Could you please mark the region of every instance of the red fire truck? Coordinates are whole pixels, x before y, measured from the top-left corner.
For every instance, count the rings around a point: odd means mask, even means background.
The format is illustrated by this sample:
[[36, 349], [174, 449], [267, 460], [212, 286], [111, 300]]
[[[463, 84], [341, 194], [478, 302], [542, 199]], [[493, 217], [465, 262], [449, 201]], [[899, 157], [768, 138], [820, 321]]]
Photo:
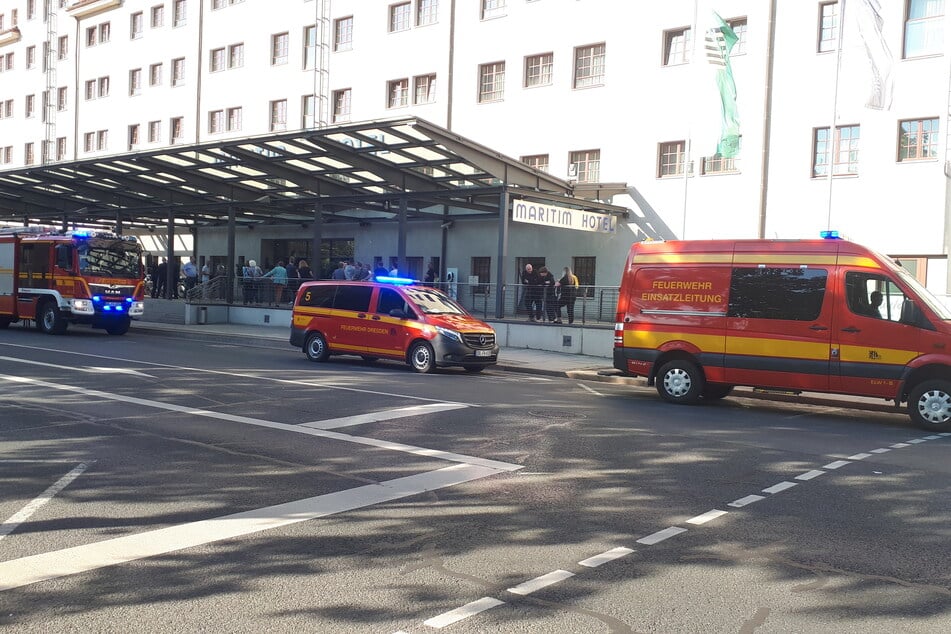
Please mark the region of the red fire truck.
[[46, 227], [0, 227], [0, 329], [20, 320], [34, 320], [38, 330], [51, 334], [63, 334], [69, 323], [85, 324], [104, 329], [111, 335], [122, 335], [128, 331], [132, 318], [144, 314], [144, 281], [141, 246], [136, 239], [99, 231], [59, 231]]

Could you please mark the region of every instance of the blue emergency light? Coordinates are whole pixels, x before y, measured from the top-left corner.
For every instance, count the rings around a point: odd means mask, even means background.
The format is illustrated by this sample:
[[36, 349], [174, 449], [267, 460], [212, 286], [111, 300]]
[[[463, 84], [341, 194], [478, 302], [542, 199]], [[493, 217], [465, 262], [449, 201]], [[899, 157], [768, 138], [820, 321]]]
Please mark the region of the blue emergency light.
[[839, 234], [838, 230], [828, 230], [819, 232], [822, 239], [826, 239], [835, 240], [842, 239]]
[[378, 276], [374, 279], [379, 282], [384, 283], [398, 285], [410, 285], [416, 282], [413, 278], [408, 278], [385, 276]]

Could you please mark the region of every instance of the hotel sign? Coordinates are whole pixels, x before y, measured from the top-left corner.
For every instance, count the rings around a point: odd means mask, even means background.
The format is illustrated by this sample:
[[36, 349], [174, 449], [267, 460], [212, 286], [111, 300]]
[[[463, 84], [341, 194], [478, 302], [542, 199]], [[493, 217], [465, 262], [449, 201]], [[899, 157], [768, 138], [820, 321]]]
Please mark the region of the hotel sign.
[[513, 199], [513, 221], [548, 227], [568, 229], [609, 234], [615, 234], [617, 230], [617, 218], [611, 215], [530, 202], [519, 199]]

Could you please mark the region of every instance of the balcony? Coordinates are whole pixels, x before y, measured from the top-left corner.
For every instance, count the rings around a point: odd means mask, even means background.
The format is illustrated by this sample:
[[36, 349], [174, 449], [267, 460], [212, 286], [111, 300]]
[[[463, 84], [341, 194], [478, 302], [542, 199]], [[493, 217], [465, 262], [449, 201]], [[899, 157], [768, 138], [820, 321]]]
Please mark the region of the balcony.
[[14, 27], [6, 30], [0, 31], [0, 46], [4, 46], [18, 42], [21, 38], [21, 34], [18, 27]]
[[76, 0], [71, 2], [67, 9], [67, 13], [78, 20], [87, 17], [101, 13], [120, 6], [122, 0]]

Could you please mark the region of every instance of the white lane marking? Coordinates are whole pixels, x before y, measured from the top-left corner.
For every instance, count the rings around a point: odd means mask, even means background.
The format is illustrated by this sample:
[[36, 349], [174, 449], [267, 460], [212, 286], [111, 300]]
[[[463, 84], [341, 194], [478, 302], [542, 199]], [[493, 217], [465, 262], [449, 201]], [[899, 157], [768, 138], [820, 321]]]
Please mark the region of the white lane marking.
[[601, 397], [605, 396], [603, 394], [597, 391], [582, 383], [580, 383], [576, 384], [590, 393], [600, 397]]
[[483, 597], [483, 598], [465, 605], [456, 609], [426, 620], [423, 624], [429, 627], [440, 629], [447, 626], [484, 611], [504, 604], [504, 602], [491, 597]]
[[718, 518], [729, 513], [726, 511], [714, 509], [707, 512], [689, 519], [685, 522], [689, 524], [701, 525]]
[[904, 448], [911, 446], [911, 445], [907, 443], [900, 442], [889, 446], [893, 449], [897, 449]]
[[0, 592], [31, 584], [194, 547], [226, 539], [230, 539], [419, 494], [498, 474], [500, 470], [474, 465], [454, 465], [433, 471], [230, 515], [149, 531], [8, 561], [0, 562]]
[[468, 407], [468, 405], [455, 403], [427, 403], [427, 404], [398, 408], [370, 413], [311, 422], [302, 424], [302, 426], [318, 429], [334, 429], [342, 427], [358, 425], [395, 419], [429, 413], [454, 410]]
[[634, 550], [626, 547], [617, 547], [581, 561], [577, 563], [583, 567], [595, 568], [604, 564], [615, 560], [634, 552]]
[[116, 374], [124, 374], [154, 379], [154, 376], [133, 369], [127, 368], [94, 367], [90, 367], [85, 371], [90, 371], [99, 374], [107, 374], [111, 373]]
[[298, 433], [359, 444], [421, 456], [474, 465], [479, 465], [503, 471], [513, 471], [521, 469], [520, 465], [485, 459], [449, 452], [363, 437], [344, 434], [327, 430], [319, 430], [296, 425], [286, 424], [183, 406], [71, 386], [51, 383], [23, 377], [0, 375], [0, 380], [43, 386], [52, 389], [83, 394], [89, 396], [134, 404], [192, 415]]
[[870, 453], [875, 454], [881, 454], [886, 453], [892, 450], [891, 448], [879, 448], [871, 450], [870, 449]]
[[807, 481], [813, 479], [822, 475], [827, 472], [821, 470], [811, 470], [795, 477], [795, 479], [803, 481]]
[[90, 466], [86, 463], [81, 463], [59, 479], [58, 481], [48, 488], [40, 495], [0, 525], [0, 541], [14, 531], [19, 525], [25, 521], [71, 483]]
[[926, 442], [926, 439], [922, 438], [918, 438], [910, 440], [909, 439], [908, 443], [913, 444], [918, 444]]
[[762, 492], [770, 494], [775, 494], [796, 486], [797, 486], [797, 483], [785, 481], [762, 490]]
[[669, 527], [637, 540], [636, 540], [638, 544], [651, 545], [655, 544], [682, 533], [687, 532], [687, 529], [679, 527]]
[[823, 466], [822, 469], [834, 470], [850, 464], [851, 462], [844, 460], [838, 460]]
[[942, 437], [947, 437], [951, 436], [951, 432], [946, 432], [944, 433], [937, 434]]
[[941, 438], [943, 436], [939, 435], [930, 435], [932, 436], [927, 436], [923, 438], [926, 440], [936, 440]]
[[743, 507], [748, 505], [765, 499], [764, 496], [756, 495], [749, 495], [742, 498], [736, 500], [732, 502], [728, 503], [728, 506], [739, 508]]
[[66, 366], [37, 361], [0, 356], [0, 361], [8, 361], [57, 369], [67, 369], [80, 372], [95, 374], [112, 373], [134, 375], [153, 379], [156, 377], [128, 368], [85, 367], [71, 366]]
[[524, 596], [574, 576], [574, 573], [559, 569], [507, 589], [508, 592]]
[[872, 454], [866, 453], [861, 453], [851, 456], [847, 457], [848, 460], [856, 461], [865, 459], [872, 456]]

